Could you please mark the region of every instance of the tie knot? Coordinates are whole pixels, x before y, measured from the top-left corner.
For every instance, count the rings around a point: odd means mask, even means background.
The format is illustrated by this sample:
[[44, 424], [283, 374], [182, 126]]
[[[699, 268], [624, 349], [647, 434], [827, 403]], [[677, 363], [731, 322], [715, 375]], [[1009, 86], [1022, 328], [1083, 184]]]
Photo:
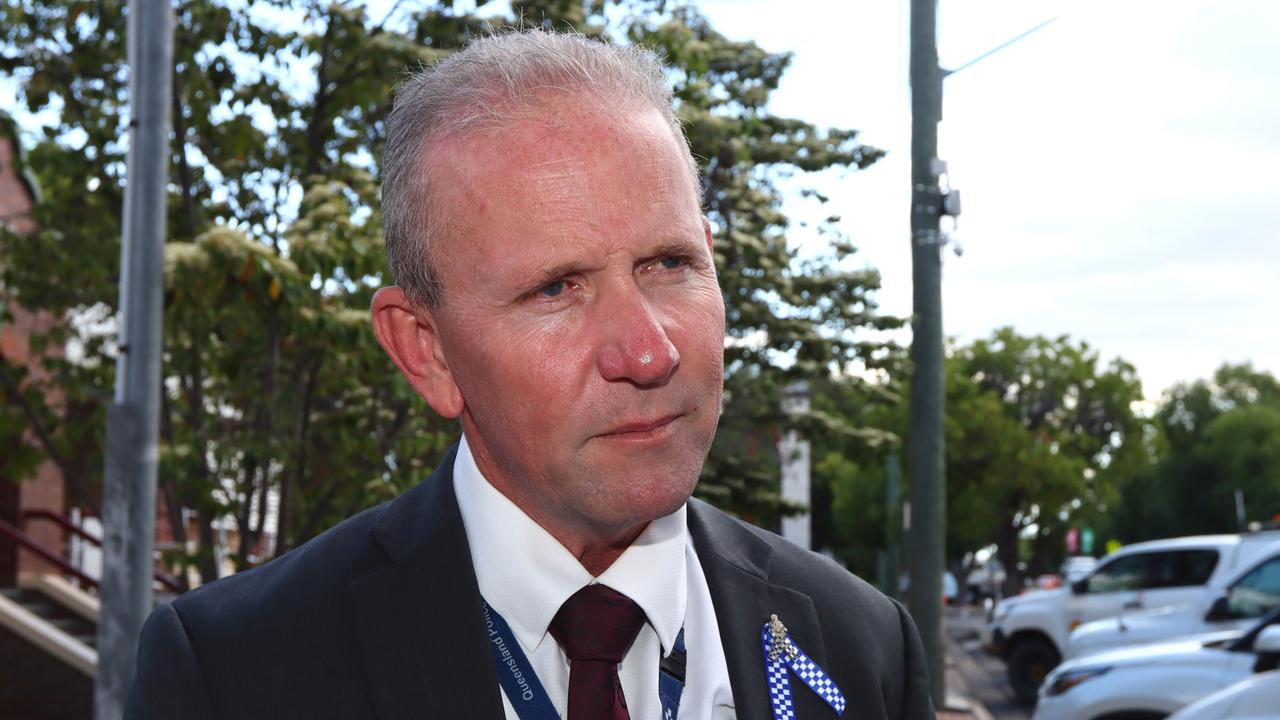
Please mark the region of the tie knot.
[[634, 641], [645, 621], [645, 614], [636, 603], [626, 596], [604, 585], [595, 584], [584, 587], [566, 600], [551, 623], [549, 630], [571, 661], [604, 661], [615, 664], [620, 662]]

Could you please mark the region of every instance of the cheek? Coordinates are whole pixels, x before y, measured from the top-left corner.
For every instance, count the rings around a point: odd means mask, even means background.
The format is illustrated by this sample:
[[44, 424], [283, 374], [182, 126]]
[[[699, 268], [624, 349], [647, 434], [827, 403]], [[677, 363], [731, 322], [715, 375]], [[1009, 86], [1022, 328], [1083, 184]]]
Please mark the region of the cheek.
[[669, 331], [681, 355], [682, 363], [693, 363], [722, 375], [725, 322], [723, 301], [717, 285], [713, 288], [703, 288], [674, 307], [669, 314]]
[[555, 401], [580, 395], [586, 372], [594, 357], [590, 338], [567, 322], [534, 322], [527, 326], [500, 333], [500, 342], [486, 342], [490, 352], [475, 361], [489, 365], [490, 381], [495, 388], [510, 388], [498, 399], [507, 402], [517, 401], [525, 403], [524, 412], [542, 415], [554, 411]]

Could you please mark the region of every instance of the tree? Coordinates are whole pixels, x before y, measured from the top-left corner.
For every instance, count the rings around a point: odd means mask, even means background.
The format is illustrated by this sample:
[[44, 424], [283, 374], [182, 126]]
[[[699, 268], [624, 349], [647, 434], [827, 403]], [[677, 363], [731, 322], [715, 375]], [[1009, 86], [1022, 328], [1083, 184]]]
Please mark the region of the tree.
[[1213, 420], [1206, 429], [1206, 442], [1197, 449], [1197, 454], [1215, 481], [1212, 486], [1205, 488], [1213, 514], [1221, 516], [1223, 508], [1232, 507], [1234, 491], [1239, 490], [1243, 495], [1246, 520], [1271, 521], [1280, 518], [1280, 408], [1260, 403], [1252, 403], [1229, 410]]
[[[679, 7], [666, 18], [635, 17], [624, 26], [628, 39], [659, 49], [671, 64], [678, 112], [686, 124], [692, 150], [702, 163], [706, 211], [713, 227], [717, 263], [727, 311], [726, 396], [724, 417], [698, 493], [768, 526], [779, 515], [777, 442], [781, 428], [797, 423], [780, 412], [783, 388], [797, 379], [863, 385], [857, 376], [842, 372], [846, 367], [881, 368], [890, 348], [868, 331], [897, 328], [902, 320], [880, 314], [872, 297], [879, 286], [879, 274], [870, 268], [847, 269], [855, 249], [838, 230], [839, 217], [818, 215], [817, 234], [826, 241], [829, 250], [801, 260], [793, 221], [781, 212], [783, 196], [778, 181], [795, 175], [834, 168], [863, 169], [883, 156], [883, 151], [858, 143], [856, 130], [822, 130], [802, 121], [770, 115], [766, 104], [790, 62], [790, 54], [767, 53], [752, 42], [728, 41], [691, 7]], [[799, 420], [809, 438], [829, 433], [876, 441], [879, 434], [856, 421], [819, 413]], [[803, 191], [820, 209], [827, 199], [811, 189]]]
[[1276, 456], [1277, 419], [1280, 415], [1280, 382], [1271, 374], [1254, 369], [1250, 364], [1223, 364], [1212, 378], [1177, 384], [1166, 392], [1153, 417], [1153, 451], [1149, 462], [1134, 471], [1123, 487], [1124, 500], [1114, 512], [1113, 524], [1124, 541], [1132, 541], [1180, 535], [1238, 531], [1234, 491], [1243, 491], [1247, 520], [1266, 522], [1280, 510], [1280, 464]]
[[[300, 24], [262, 22], [265, 8], [193, 0], [177, 6], [169, 244], [166, 248], [165, 392], [162, 401], [161, 494], [181, 553], [186, 544], [182, 508], [198, 509], [199, 556], [177, 560], [197, 563], [202, 578], [216, 577], [214, 524], [229, 516], [239, 541], [226, 550], [237, 568], [308, 537], [334, 520], [408, 486], [438, 459], [449, 426], [426, 415], [368, 337], [364, 315], [383, 266], [375, 163], [392, 86], [404, 67], [433, 60], [441, 51], [343, 4], [285, 3]], [[23, 2], [6, 6], [0, 39], [7, 51], [3, 71], [19, 80], [28, 111], [57, 110], [31, 157], [46, 197], [36, 211], [39, 231], [26, 237], [4, 237], [5, 290], [11, 299], [66, 319], [38, 342], [69, 347], [67, 359], [45, 358], [49, 381], [27, 387], [38, 398], [61, 392], [65, 402], [26, 413], [29, 421], [44, 416], [51, 431], [41, 450], [77, 461], [68, 480], [92, 487], [101, 473], [101, 423], [114, 368], [116, 283], [123, 167], [125, 3]], [[277, 547], [259, 547], [270, 507], [279, 502]], [[292, 72], [307, 69], [312, 86]]]
[[1096, 522], [1118, 501], [1114, 468], [1125, 467], [1142, 448], [1143, 427], [1132, 408], [1142, 395], [1134, 367], [1118, 359], [1101, 367], [1099, 355], [1085, 343], [1074, 343], [1067, 337], [1020, 336], [1010, 328], [1001, 328], [988, 340], [978, 340], [954, 353], [952, 386], [948, 389], [948, 500], [962, 517], [956, 532], [971, 539], [986, 536], [998, 545], [1000, 558], [1009, 573], [1009, 590], [1019, 585], [1016, 569], [1019, 558], [1019, 537], [1033, 532], [1033, 560], [1045, 570], [1058, 553], [1067, 523]]
[[[813, 419], [827, 422], [825, 427], [816, 427], [817, 422], [808, 422], [807, 435], [812, 438], [811, 507], [813, 545], [831, 552], [852, 571], [865, 578], [880, 577], [880, 552], [886, 549], [892, 536], [894, 544], [900, 544], [899, 512], [887, 510], [891, 500], [895, 508], [907, 491], [904, 483], [899, 485], [899, 496], [888, 497], [888, 464], [892, 456], [900, 455], [907, 414], [904, 391], [906, 349], [894, 348], [883, 357], [884, 373], [875, 382], [853, 382], [841, 376], [817, 380], [811, 388]], [[895, 592], [897, 588], [883, 588]]]
[[[487, 29], [489, 20], [447, 4], [411, 7], [396, 5], [375, 18], [364, 4], [309, 0], [247, 4], [222, 0], [183, 0], [177, 4], [162, 418], [161, 497], [177, 536], [174, 562], [215, 577], [215, 548], [240, 567], [288, 549], [355, 510], [398, 493], [434, 466], [459, 430], [427, 412], [373, 342], [366, 316], [372, 291], [386, 278], [378, 200], [378, 166], [392, 91], [405, 69], [431, 63]], [[852, 359], [874, 365], [879, 346], [857, 332], [897, 323], [874, 312], [875, 271], [842, 271], [834, 264], [854, 251], [829, 218], [817, 224], [833, 249], [826, 256], [798, 262], [777, 183], [782, 176], [834, 167], [865, 168], [883, 153], [857, 143], [855, 131], [821, 129], [767, 113], [766, 104], [790, 58], [720, 36], [694, 10], [652, 1], [625, 2], [626, 17], [610, 27], [603, 0], [515, 2], [508, 22], [575, 28], [606, 40], [612, 35], [657, 46], [673, 66], [671, 79], [695, 152], [705, 160], [704, 179], [729, 317], [726, 418], [699, 492], [732, 510], [766, 520], [778, 514], [776, 457], [768, 443], [755, 455], [739, 451], [780, 425], [779, 390], [790, 378], [819, 375]], [[27, 130], [38, 137], [29, 161], [45, 191], [33, 235], [0, 237], [4, 298], [61, 319], [37, 344], [68, 348], [65, 358], [46, 353], [47, 378], [33, 380], [0, 358], [9, 383], [0, 428], [43, 426], [34, 446], [44, 457], [58, 457], [81, 502], [92, 504], [101, 474], [103, 412], [114, 372], [116, 292], [124, 163], [126, 4], [122, 1], [18, 0], [0, 9], [0, 75], [17, 81], [27, 112], [37, 114]], [[187, 556], [183, 508], [197, 509], [197, 555]], [[7, 475], [23, 477], [31, 461], [8, 455], [0, 461]], [[218, 526], [225, 518], [239, 539], [233, 547], [218, 548]], [[263, 547], [274, 506], [278, 508], [277, 546]]]
[[[1103, 368], [1094, 350], [1065, 338], [1026, 337], [1006, 328], [967, 346], [950, 347], [946, 364], [946, 385], [947, 563], [960, 569], [966, 554], [993, 543], [999, 547], [1002, 561], [1011, 572], [1010, 589], [1020, 584], [1016, 569], [1026, 549], [1034, 566], [1049, 567], [1066, 523], [1096, 523], [1113, 497], [1112, 468], [1129, 462], [1133, 437], [1142, 438], [1142, 426], [1130, 408], [1141, 392], [1132, 368], [1118, 360]], [[830, 498], [836, 514], [815, 518], [815, 535], [849, 564], [870, 573], [874, 559], [865, 549], [884, 546], [887, 521], [898, 522], [885, 514], [886, 458], [902, 448], [897, 440], [870, 447], [866, 442], [816, 442], [815, 493]], [[907, 408], [904, 402], [868, 402], [857, 390], [822, 386], [815, 406], [853, 423], [885, 429], [900, 439], [908, 432]], [[905, 359], [898, 354], [887, 359], [888, 382], [870, 388], [892, 399], [909, 396]], [[1021, 538], [1033, 536], [1029, 548]]]

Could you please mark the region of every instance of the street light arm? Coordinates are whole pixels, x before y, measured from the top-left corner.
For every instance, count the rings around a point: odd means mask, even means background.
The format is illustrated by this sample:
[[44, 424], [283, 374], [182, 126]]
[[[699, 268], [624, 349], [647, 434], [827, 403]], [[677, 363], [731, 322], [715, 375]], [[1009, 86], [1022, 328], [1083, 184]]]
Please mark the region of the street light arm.
[[1005, 48], [1034, 33], [1059, 19], [1056, 17], [1052, 17], [982, 54], [966, 62], [954, 69], [948, 70], [943, 68], [941, 71], [943, 78], [953, 75], [971, 66]]

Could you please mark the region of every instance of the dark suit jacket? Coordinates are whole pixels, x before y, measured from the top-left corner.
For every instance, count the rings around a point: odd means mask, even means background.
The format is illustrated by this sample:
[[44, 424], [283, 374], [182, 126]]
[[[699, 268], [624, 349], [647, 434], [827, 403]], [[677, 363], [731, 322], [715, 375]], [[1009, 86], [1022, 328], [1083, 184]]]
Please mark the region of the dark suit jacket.
[[[132, 719], [377, 718], [503, 719], [503, 710], [467, 540], [452, 487], [453, 450], [428, 480], [392, 501], [356, 515], [265, 566], [206, 585], [154, 610], [142, 631], [137, 669], [124, 717]], [[739, 719], [768, 720], [772, 718], [759, 635], [770, 614], [778, 614], [802, 648], [833, 677], [849, 702], [844, 718], [933, 719], [920, 641], [903, 608], [828, 560], [692, 500], [688, 525], [713, 598]], [[792, 688], [799, 720], [834, 717], [832, 709], [794, 678]]]

